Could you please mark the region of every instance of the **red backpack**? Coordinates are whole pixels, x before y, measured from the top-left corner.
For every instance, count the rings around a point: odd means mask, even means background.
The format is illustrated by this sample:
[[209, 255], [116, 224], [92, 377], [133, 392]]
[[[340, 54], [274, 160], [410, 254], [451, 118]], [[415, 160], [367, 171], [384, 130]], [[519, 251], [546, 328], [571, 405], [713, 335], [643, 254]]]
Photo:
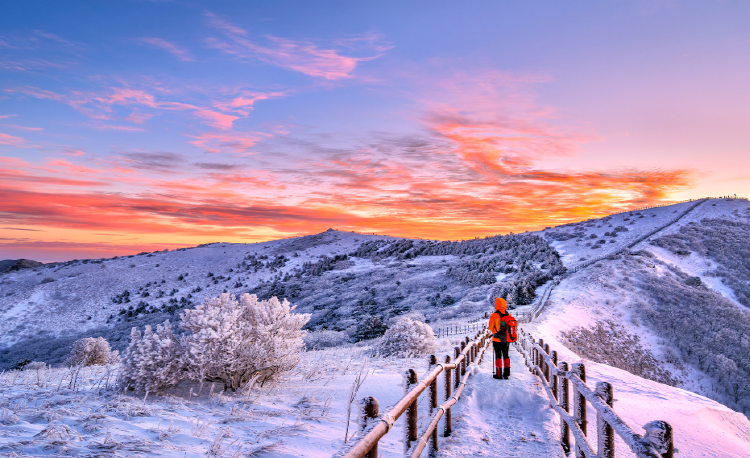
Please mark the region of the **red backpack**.
[[511, 343], [517, 341], [517, 322], [515, 318], [509, 315], [503, 319], [506, 323], [507, 342]]
[[[509, 314], [508, 315], [500, 317], [500, 320], [506, 324], [505, 332], [505, 336], [500, 335], [501, 331], [499, 331], [493, 334], [493, 337], [503, 340], [506, 342], [511, 343], [517, 341], [517, 320]], [[497, 311], [493, 313], [500, 315]]]

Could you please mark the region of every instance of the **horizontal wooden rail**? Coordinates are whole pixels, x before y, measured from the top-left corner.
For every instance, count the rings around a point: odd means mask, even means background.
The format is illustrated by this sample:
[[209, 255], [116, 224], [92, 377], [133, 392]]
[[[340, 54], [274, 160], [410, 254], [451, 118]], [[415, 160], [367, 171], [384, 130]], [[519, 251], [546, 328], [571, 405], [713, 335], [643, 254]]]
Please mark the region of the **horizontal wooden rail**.
[[[476, 359], [480, 346], [483, 350], [490, 339], [486, 329], [476, 335], [474, 342], [467, 337], [466, 342], [462, 342], [463, 348], [459, 351], [456, 346], [456, 357], [452, 363], [435, 363], [433, 368], [418, 382], [407, 385], [408, 392], [391, 408], [386, 413], [378, 415], [375, 419], [368, 418], [368, 425], [357, 440], [333, 456], [337, 458], [363, 458], [372, 450], [376, 448], [380, 439], [390, 431], [396, 421], [406, 412], [417, 412], [411, 409], [416, 403], [420, 395], [431, 385], [435, 387], [438, 375], [444, 371], [456, 370], [457, 395], [463, 390], [459, 377], [464, 374], [465, 380], [470, 372], [466, 370], [467, 366]], [[407, 415], [409, 423], [407, 429], [410, 435], [414, 434], [416, 440], [416, 415]], [[378, 401], [373, 398], [366, 398], [364, 406], [376, 406]], [[406, 372], [413, 374], [407, 380], [412, 377], [416, 380], [416, 374], [411, 370]], [[443, 405], [449, 411], [451, 405], [447, 402]], [[450, 385], [450, 380], [448, 376], [446, 382]], [[407, 437], [407, 447], [410, 439]], [[434, 361], [433, 355], [430, 361]], [[446, 419], [450, 418], [448, 413]]]
[[[410, 458], [418, 458], [422, 453], [424, 449], [433, 435], [443, 414], [458, 401], [467, 383], [469, 378], [473, 371], [467, 370], [455, 394], [445, 403], [437, 408], [437, 412], [433, 415], [432, 419], [425, 431], [411, 453]], [[491, 339], [486, 339], [487, 342], [480, 350], [477, 357], [477, 365], [481, 363], [484, 354], [491, 342]]]
[[[574, 365], [573, 370], [567, 370], [568, 365], [564, 362], [557, 363], [557, 353], [553, 351], [540, 339], [538, 343], [521, 329], [519, 329], [519, 339], [514, 345], [523, 356], [527, 366], [539, 379], [549, 398], [551, 406], [562, 420], [561, 441], [564, 449], [569, 450], [568, 431], [572, 432], [575, 439], [576, 458], [614, 458], [614, 433], [620, 436], [625, 443], [638, 458], [673, 458], [674, 450], [671, 425], [662, 421], [654, 421], [645, 425], [646, 435], [642, 436], [634, 432], [613, 410], [613, 387], [607, 382], [598, 382], [595, 391], [589, 389], [585, 381], [585, 368], [583, 364]], [[597, 413], [597, 449], [596, 453], [586, 438], [586, 400], [590, 403]], [[568, 410], [568, 384], [573, 385], [575, 414], [571, 416]]]

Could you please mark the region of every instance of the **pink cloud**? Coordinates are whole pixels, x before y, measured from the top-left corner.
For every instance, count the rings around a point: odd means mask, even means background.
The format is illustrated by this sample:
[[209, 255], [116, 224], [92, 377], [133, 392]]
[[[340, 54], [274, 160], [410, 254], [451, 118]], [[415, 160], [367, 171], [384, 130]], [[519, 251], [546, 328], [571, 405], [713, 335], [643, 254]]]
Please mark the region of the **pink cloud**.
[[7, 59], [0, 61], [0, 67], [7, 69], [7, 70], [24, 71], [40, 70], [50, 68], [65, 68], [71, 66], [71, 62], [54, 62], [44, 59], [30, 58], [26, 59], [13, 61]]
[[131, 132], [142, 132], [145, 130], [137, 127], [129, 126], [125, 126], [108, 124], [100, 123], [95, 123], [88, 126], [101, 130], [111, 130]]
[[12, 115], [0, 115], [0, 119], [5, 119], [17, 116], [14, 114], [10, 114]]
[[54, 168], [54, 169], [49, 170], [54, 173], [61, 169], [67, 172], [77, 173], [82, 174], [96, 174], [100, 173], [100, 170], [95, 169], [75, 164], [63, 159], [54, 159], [49, 161], [48, 161], [47, 165]]
[[190, 142], [197, 147], [202, 148], [211, 153], [228, 152], [247, 154], [251, 154], [251, 148], [260, 141], [271, 136], [271, 134], [257, 132], [243, 133], [233, 133], [235, 132], [220, 133], [212, 132], [194, 136], [195, 140]]
[[17, 137], [2, 133], [0, 133], [0, 145], [5, 145], [19, 147], [24, 146], [26, 142], [23, 138]]
[[195, 60], [191, 53], [175, 44], [160, 38], [149, 37], [147, 38], [141, 38], [140, 41], [150, 45], [166, 51], [174, 55], [178, 58], [183, 61], [193, 61]]
[[239, 95], [234, 97], [228, 101], [215, 102], [214, 107], [224, 111], [233, 111], [243, 116], [248, 116], [254, 108], [256, 102], [262, 100], [266, 100], [274, 98], [285, 97], [289, 95], [288, 91], [265, 92], [255, 92], [241, 91]]
[[45, 130], [43, 128], [35, 127], [22, 126], [13, 124], [6, 124], [3, 126], [9, 127], [15, 129], [30, 131], [41, 131]]
[[[212, 14], [208, 14], [211, 25], [224, 32], [228, 41], [222, 41], [212, 38], [207, 41], [212, 47], [241, 58], [254, 59], [273, 65], [297, 71], [311, 76], [320, 77], [330, 80], [349, 78], [359, 63], [375, 59], [383, 55], [392, 46], [379, 43], [377, 37], [369, 35], [347, 40], [339, 40], [335, 44], [346, 49], [323, 48], [309, 41], [297, 41], [279, 37], [266, 36], [268, 44], [264, 46], [247, 38], [248, 33], [244, 30], [218, 18]], [[364, 48], [371, 56], [358, 57], [343, 55], [343, 51], [351, 51], [355, 45], [359, 48]]]
[[[141, 109], [148, 109], [166, 111], [190, 111], [197, 117], [204, 120], [210, 126], [225, 130], [231, 128], [233, 123], [238, 117], [198, 105], [187, 103], [159, 100], [153, 95], [144, 90], [125, 87], [109, 87], [100, 93], [92, 93], [74, 92], [68, 95], [60, 94], [33, 87], [21, 87], [7, 92], [17, 92], [34, 97], [53, 100], [67, 104], [88, 117], [99, 120], [115, 120], [114, 106], [130, 107], [133, 111], [124, 118], [134, 123], [142, 123], [155, 115], [150, 113], [142, 113]], [[143, 131], [138, 127], [118, 126], [107, 124], [93, 124], [94, 128], [134, 131]]]

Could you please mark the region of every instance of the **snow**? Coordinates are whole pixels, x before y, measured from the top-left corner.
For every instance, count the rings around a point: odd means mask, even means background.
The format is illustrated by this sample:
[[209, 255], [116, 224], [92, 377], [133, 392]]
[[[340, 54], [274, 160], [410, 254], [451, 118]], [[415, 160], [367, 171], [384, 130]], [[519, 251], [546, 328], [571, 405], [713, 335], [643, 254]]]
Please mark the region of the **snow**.
[[[587, 384], [594, 387], [597, 381], [608, 381], [614, 385], [615, 410], [637, 433], [643, 434], [642, 425], [652, 420], [664, 420], [672, 426], [675, 439], [675, 446], [679, 451], [678, 456], [684, 458], [712, 457], [733, 458], [747, 458], [750, 454], [750, 422], [745, 416], [722, 405], [717, 402], [683, 389], [671, 387], [638, 377], [613, 367], [592, 363], [587, 363]], [[627, 447], [621, 442], [616, 444], [617, 456], [629, 456], [618, 452]]]
[[[618, 252], [656, 228], [666, 225], [693, 206], [696, 202], [686, 202], [664, 207], [658, 207], [646, 210], [631, 212], [626, 212], [606, 217], [558, 227], [553, 230], [547, 230], [539, 232], [550, 240], [550, 244], [557, 249], [566, 267], [574, 267], [588, 260]], [[553, 241], [550, 236], [550, 232], [565, 232], [574, 233], [577, 228], [582, 236], [562, 241]], [[689, 220], [688, 216], [713, 201], [706, 201], [679, 220], [679, 226]], [[617, 237], [609, 237], [604, 234], [620, 226], [627, 227], [627, 231], [618, 233]], [[602, 248], [595, 249], [590, 247], [597, 241], [602, 239], [607, 241]], [[590, 239], [591, 235], [595, 235], [596, 239]], [[658, 234], [667, 233], [661, 230]]]
[[440, 452], [438, 456], [447, 458], [472, 456], [533, 458], [564, 457], [564, 452], [558, 441], [559, 422], [556, 413], [549, 407], [546, 395], [536, 376], [530, 373], [524, 364], [522, 356], [514, 349], [510, 353], [512, 374], [508, 380], [493, 379], [492, 349], [488, 348], [477, 374], [472, 376], [459, 402], [454, 409], [454, 426], [452, 436], [446, 439], [440, 438]]
[[[412, 367], [421, 375], [427, 370], [426, 358], [369, 358], [372, 342], [304, 353], [302, 362], [282, 381], [233, 396], [217, 393], [218, 386], [185, 384], [166, 395], [151, 395], [146, 399], [104, 390], [105, 367], [84, 369], [78, 389], [67, 389], [71, 372], [67, 369], [0, 373], [0, 455], [40, 456], [57, 454], [90, 455], [111, 449], [113, 456], [205, 457], [213, 449], [216, 455], [230, 456], [262, 447], [276, 448], [276, 456], [315, 457], [332, 455], [343, 446], [348, 394], [358, 370], [365, 364], [367, 377], [356, 398], [375, 396], [383, 412], [403, 395], [402, 373]], [[237, 274], [227, 272], [249, 254], [286, 255], [290, 261], [277, 271], [283, 274], [315, 258], [351, 252], [364, 241], [387, 238], [334, 231], [307, 237], [254, 244], [215, 244], [178, 251], [139, 255], [89, 264], [78, 263], [16, 272], [0, 275], [0, 344], [4, 345], [44, 330], [59, 333], [101, 327], [108, 316], [123, 307], [109, 299], [126, 289], [133, 293], [150, 281], [166, 280], [157, 287], [166, 291], [177, 288], [182, 296], [200, 285], [203, 289], [193, 300], [216, 296], [235, 282]], [[511, 350], [513, 373], [510, 380], [492, 380], [491, 348], [453, 411], [454, 434], [441, 439], [439, 457], [482, 456], [554, 457], [563, 455], [558, 439], [559, 423], [536, 377], [527, 371], [519, 354]], [[615, 411], [638, 433], [651, 420], [665, 420], [673, 426], [679, 457], [750, 457], [750, 421], [743, 415], [709, 398], [714, 382], [688, 363], [682, 371], [670, 364], [663, 364], [685, 381], [681, 388], [660, 384], [606, 365], [585, 360], [590, 388], [603, 379], [614, 385]], [[662, 360], [671, 347], [637, 321], [638, 298], [630, 288], [626, 256], [619, 260], [605, 260], [567, 277], [552, 291], [549, 305], [537, 321], [523, 327], [537, 338], [542, 337], [568, 363], [583, 361], [562, 343], [561, 334], [577, 327], [591, 327], [596, 321], [610, 320], [638, 332], [644, 345]], [[599, 256], [618, 251], [678, 216], [694, 203], [663, 207], [623, 214], [543, 231], [569, 268]], [[716, 266], [696, 254], [677, 256], [644, 240], [632, 249], [653, 252], [655, 260], [673, 264], [736, 303], [733, 292], [717, 278], [703, 274]], [[656, 236], [672, 233], [685, 225], [706, 218], [732, 218], [750, 208], [748, 201], [713, 199], [699, 205], [676, 223], [663, 229]], [[382, 457], [403, 456], [403, 418], [379, 444]], [[244, 284], [256, 284], [273, 276], [266, 270], [239, 274]], [[581, 240], [552, 241], [549, 232], [572, 232], [575, 227], [583, 228]], [[439, 339], [438, 359], [451, 352], [462, 336]], [[368, 259], [355, 259], [351, 271], [366, 272], [383, 266]], [[442, 257], [422, 257], [404, 263], [441, 268]], [[214, 285], [207, 280], [207, 272], [231, 276], [233, 281]], [[589, 436], [595, 444], [595, 412], [589, 411]], [[426, 398], [420, 399], [420, 425], [426, 424]], [[614, 238], [603, 235], [619, 225], [629, 228]], [[617, 456], [630, 456], [625, 445], [617, 439]], [[607, 238], [603, 248], [593, 249], [584, 244]], [[650, 266], [657, 277], [664, 269], [656, 261]], [[451, 319], [431, 326], [463, 323]], [[176, 280], [184, 272], [190, 272], [185, 281]]]
[[[150, 288], [151, 296], [143, 299], [151, 305], [158, 306], [169, 301], [170, 295], [157, 299], [155, 292], [178, 290], [176, 297], [185, 296], [198, 286], [202, 287], [202, 292], [193, 294], [193, 302], [200, 302], [205, 297], [216, 297], [224, 291], [235, 292], [234, 283], [240, 279], [245, 284], [257, 285], [261, 280], [272, 279], [266, 268], [259, 272], [228, 272], [249, 254], [273, 256], [284, 253], [289, 259], [285, 267], [276, 270], [282, 275], [322, 255], [332, 256], [351, 252], [365, 241], [387, 239], [392, 237], [365, 235], [347, 232], [331, 231], [312, 236], [259, 243], [218, 243], [185, 249], [136, 255], [104, 260], [100, 263], [82, 262], [41, 267], [3, 274], [0, 278], [0, 320], [5, 331], [0, 336], [0, 346], [12, 344], [22, 337], [45, 331], [57, 335], [88, 330], [103, 326], [109, 315], [116, 314], [124, 305], [112, 303], [111, 297], [126, 290], [133, 293], [150, 282], [160, 282]], [[209, 272], [232, 277], [231, 282], [210, 283], [206, 277]], [[355, 269], [366, 270], [373, 267], [370, 260], [358, 260]], [[181, 273], [190, 273], [183, 281], [177, 280]], [[133, 296], [133, 306], [142, 298]], [[297, 251], [300, 257], [292, 256]], [[52, 282], [41, 282], [51, 278]]]

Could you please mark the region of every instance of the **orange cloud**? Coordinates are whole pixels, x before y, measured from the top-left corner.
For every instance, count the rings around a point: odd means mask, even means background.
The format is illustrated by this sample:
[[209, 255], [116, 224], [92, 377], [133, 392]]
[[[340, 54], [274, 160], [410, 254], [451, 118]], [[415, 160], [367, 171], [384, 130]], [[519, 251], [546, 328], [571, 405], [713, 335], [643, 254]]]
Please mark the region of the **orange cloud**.
[[[190, 240], [186, 244], [215, 240], [254, 241], [312, 233], [333, 228], [411, 237], [457, 239], [528, 230], [600, 216], [629, 208], [668, 201], [671, 194], [691, 186], [695, 176], [691, 170], [576, 170], [574, 158], [581, 144], [599, 140], [583, 125], [566, 125], [557, 118], [554, 108], [539, 106], [524, 85], [544, 77], [523, 78], [492, 72], [458, 76], [417, 93], [424, 110], [415, 120], [422, 126], [403, 138], [373, 133], [354, 140], [319, 135], [310, 140], [294, 133], [282, 135], [231, 130], [235, 116], [247, 116], [258, 101], [285, 93], [240, 92], [208, 105], [167, 101], [146, 91], [122, 88], [80, 98], [75, 102], [106, 117], [113, 105], [191, 112], [204, 118], [216, 131], [191, 135], [190, 144], [212, 154], [210, 160], [193, 158], [170, 152], [121, 152], [109, 157], [78, 155], [79, 150], [69, 149], [67, 159], [51, 158], [44, 166], [12, 158], [0, 158], [0, 224], [12, 228], [54, 229], [37, 235], [39, 243], [62, 243], [56, 234], [68, 230], [77, 243], [89, 242], [88, 235], [102, 232], [132, 236], [133, 247], [159, 240]], [[0, 139], [11, 146], [23, 145], [22, 139], [6, 135]], [[571, 160], [569, 168], [548, 166], [550, 157], [558, 163]], [[7, 251], [22, 246], [10, 241], [0, 249]], [[63, 96], [38, 92], [49, 99]], [[108, 252], [107, 240], [98, 252]], [[93, 253], [99, 248], [78, 246]], [[75, 244], [59, 250], [75, 250]]]

